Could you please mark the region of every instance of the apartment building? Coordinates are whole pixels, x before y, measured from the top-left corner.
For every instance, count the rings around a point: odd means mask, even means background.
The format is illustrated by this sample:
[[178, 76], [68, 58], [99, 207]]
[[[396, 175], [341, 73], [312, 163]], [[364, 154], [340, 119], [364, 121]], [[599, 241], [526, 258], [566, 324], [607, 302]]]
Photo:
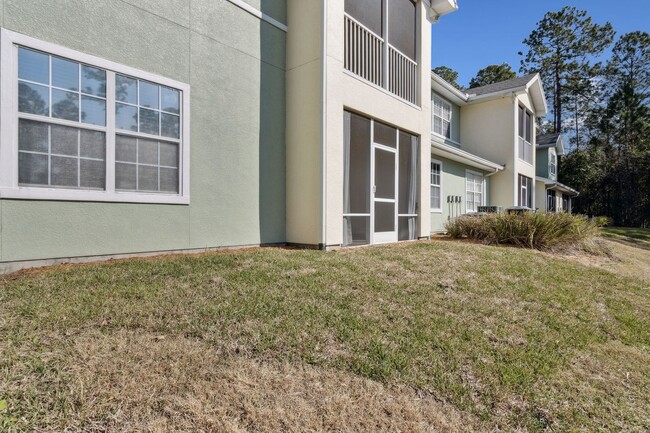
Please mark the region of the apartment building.
[[323, 249], [421, 238], [430, 235], [429, 184], [431, 116], [430, 79], [430, 23], [457, 8], [455, 0], [185, 0], [152, 3], [135, 0], [76, 1], [0, 0], [0, 268], [4, 271], [60, 261], [101, 259], [126, 255], [287, 243]]

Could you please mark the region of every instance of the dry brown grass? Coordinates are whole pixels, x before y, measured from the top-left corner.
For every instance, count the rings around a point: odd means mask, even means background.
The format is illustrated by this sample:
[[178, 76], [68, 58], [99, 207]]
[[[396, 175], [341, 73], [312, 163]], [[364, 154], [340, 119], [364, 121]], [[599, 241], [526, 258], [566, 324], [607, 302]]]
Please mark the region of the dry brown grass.
[[[336, 431], [457, 432], [472, 430], [468, 417], [449, 404], [437, 401], [430, 395], [417, 394], [412, 388], [398, 385], [388, 386], [348, 373], [310, 365], [258, 361], [242, 356], [232, 356], [217, 352], [212, 346], [196, 339], [128, 331], [110, 333], [90, 332], [68, 338], [66, 353], [50, 353], [42, 357], [55, 383], [46, 391], [30, 380], [13, 383], [5, 392], [28, 394], [33, 398], [56, 399], [57, 387], [66, 387], [65, 420], [53, 412], [52, 419], [40, 419], [34, 424], [49, 425], [34, 431], [121, 432], [309, 432]], [[32, 356], [27, 346], [22, 356]]]
[[[0, 278], [0, 399], [10, 403], [7, 413], [0, 412], [0, 430], [27, 432], [152, 432], [180, 431], [217, 432], [389, 431], [402, 432], [531, 431], [644, 431], [650, 428], [648, 392], [650, 387], [650, 298], [646, 281], [632, 277], [646, 264], [635, 251], [613, 248], [614, 257], [579, 255], [568, 258], [528, 250], [463, 243], [431, 241], [326, 253], [276, 249], [131, 260], [83, 266], [63, 266]], [[19, 417], [14, 424], [5, 417]]]
[[564, 254], [561, 256], [570, 260], [575, 261], [584, 265], [596, 267], [610, 271], [626, 277], [637, 278], [650, 282], [650, 249], [644, 249], [614, 241], [608, 240], [599, 240], [605, 246], [606, 254], [590, 254], [583, 251], [576, 251], [571, 254]]

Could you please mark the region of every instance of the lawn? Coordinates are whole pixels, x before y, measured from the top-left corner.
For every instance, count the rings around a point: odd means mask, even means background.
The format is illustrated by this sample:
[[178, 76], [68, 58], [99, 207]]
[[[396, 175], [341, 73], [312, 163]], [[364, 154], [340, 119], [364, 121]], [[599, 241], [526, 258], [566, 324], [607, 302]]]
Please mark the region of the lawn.
[[[7, 410], [0, 409], [0, 430], [93, 432], [234, 431], [276, 432], [283, 431], [555, 431], [648, 431], [650, 427], [650, 281], [616, 269], [626, 258], [595, 266], [535, 251], [448, 241], [434, 241], [329, 252], [269, 249], [121, 261], [83, 266], [64, 266], [0, 277], [0, 400], [7, 401]], [[650, 253], [614, 243], [617, 254]]]
[[635, 228], [613, 227], [604, 227], [602, 230], [604, 236], [608, 238], [650, 250], [650, 228]]

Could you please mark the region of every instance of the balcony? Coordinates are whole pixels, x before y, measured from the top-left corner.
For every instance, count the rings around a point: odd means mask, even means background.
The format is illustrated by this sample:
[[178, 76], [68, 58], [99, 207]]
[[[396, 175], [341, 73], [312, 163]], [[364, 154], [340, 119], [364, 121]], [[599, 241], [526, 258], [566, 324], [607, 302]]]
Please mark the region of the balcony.
[[419, 105], [419, 91], [418, 64], [389, 43], [383, 38], [346, 13], [344, 26], [345, 30], [345, 45], [344, 66], [346, 70], [414, 105]]

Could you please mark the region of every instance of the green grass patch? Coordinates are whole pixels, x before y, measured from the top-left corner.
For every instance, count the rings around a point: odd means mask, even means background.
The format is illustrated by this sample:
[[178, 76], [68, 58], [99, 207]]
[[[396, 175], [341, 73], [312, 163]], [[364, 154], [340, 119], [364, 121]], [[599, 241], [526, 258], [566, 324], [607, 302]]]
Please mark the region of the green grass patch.
[[[446, 242], [423, 242], [404, 245], [367, 248], [328, 253], [272, 249], [232, 253], [136, 260], [52, 269], [4, 279], [0, 288], [0, 399], [9, 403], [1, 419], [18, 420], [10, 425], [15, 431], [111, 429], [119, 416], [127, 417], [146, 404], [158, 418], [169, 417], [175, 402], [151, 403], [126, 390], [119, 396], [107, 395], [102, 380], [113, 377], [87, 359], [89, 343], [115, 337], [115, 343], [91, 350], [111, 361], [111, 353], [121, 353], [121, 334], [130, 333], [168, 341], [197, 342], [219, 360], [240, 359], [276, 365], [311, 366], [378, 381], [388, 387], [407, 387], [448, 405], [463, 415], [468, 428], [537, 431], [553, 428], [580, 431], [598, 431], [608, 424], [612, 406], [621, 414], [623, 431], [649, 428], [647, 391], [650, 386], [650, 302], [647, 285], [642, 282], [533, 251]], [[167, 388], [187, 391], [187, 382], [214, 377], [208, 374], [194, 378], [176, 379], [178, 355], [150, 359], [144, 347], [117, 366], [123, 371], [136, 371], [143, 358], [152, 363], [147, 371], [160, 371]], [[617, 368], [609, 373], [611, 383], [589, 374], [586, 360], [598, 353], [598, 369]], [[80, 388], [74, 386], [86, 373], [94, 379]], [[217, 361], [199, 361], [203, 369]], [[101, 410], [92, 405], [103, 400]], [[592, 395], [584, 389], [598, 388]], [[606, 354], [616, 352], [616, 360]]]
[[614, 227], [604, 227], [602, 230], [602, 235], [610, 239], [625, 243], [648, 250], [650, 250], [650, 228], [636, 228]]

